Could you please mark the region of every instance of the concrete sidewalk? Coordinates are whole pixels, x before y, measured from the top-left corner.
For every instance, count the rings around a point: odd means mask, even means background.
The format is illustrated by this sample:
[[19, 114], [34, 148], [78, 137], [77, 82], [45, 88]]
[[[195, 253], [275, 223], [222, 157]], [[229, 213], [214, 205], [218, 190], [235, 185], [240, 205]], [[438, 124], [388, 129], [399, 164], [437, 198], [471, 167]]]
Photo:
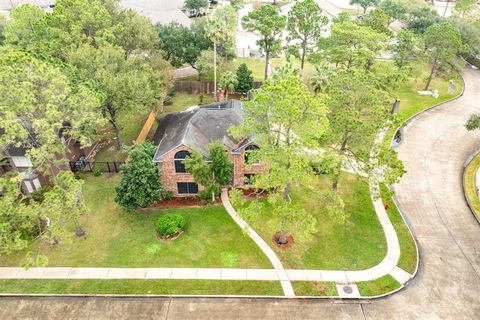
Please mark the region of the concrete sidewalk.
[[[284, 269], [279, 259], [265, 241], [242, 219], [238, 215], [230, 204], [226, 190], [222, 194], [222, 200], [228, 212], [239, 225], [257, 244], [272, 262], [274, 269], [207, 268], [120, 268], [56, 267], [34, 268], [27, 269], [16, 267], [0, 267], [0, 279], [170, 279], [215, 280], [231, 280], [280, 281], [286, 297], [294, 297], [294, 292], [290, 281], [326, 281], [353, 285], [357, 282], [374, 280], [389, 274], [403, 285], [413, 276], [396, 266], [400, 256], [400, 249], [398, 240], [395, 230], [388, 217], [381, 200], [372, 198], [375, 210], [384, 231], [387, 243], [387, 255], [379, 264], [371, 268], [357, 271], [339, 270], [306, 270]], [[378, 185], [371, 187], [371, 195], [378, 194]], [[352, 298], [360, 298], [359, 295]]]

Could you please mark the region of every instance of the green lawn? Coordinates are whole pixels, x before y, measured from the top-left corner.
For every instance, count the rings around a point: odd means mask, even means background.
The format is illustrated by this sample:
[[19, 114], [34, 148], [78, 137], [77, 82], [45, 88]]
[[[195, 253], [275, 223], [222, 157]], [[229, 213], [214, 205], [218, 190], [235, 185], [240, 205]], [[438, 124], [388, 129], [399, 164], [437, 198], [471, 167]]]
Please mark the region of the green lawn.
[[[457, 96], [461, 93], [463, 84], [458, 74], [451, 74], [448, 78], [438, 77], [433, 77], [429, 90], [439, 90], [439, 97], [436, 99], [429, 95], [420, 95], [416, 92], [423, 90], [430, 72], [430, 64], [423, 62], [417, 62], [412, 65], [412, 70], [413, 76], [399, 87], [396, 93], [400, 101], [400, 105], [398, 113], [402, 120], [405, 120], [411, 116], [431, 106], [442, 102]], [[376, 65], [376, 72], [380, 73], [384, 70], [388, 70], [389, 68], [382, 68], [382, 65], [392, 63], [392, 61], [378, 61]], [[449, 80], [454, 80], [456, 90], [452, 93], [448, 93]]]
[[[103, 267], [225, 267], [268, 268], [272, 267], [268, 260], [252, 240], [241, 231], [222, 206], [214, 206], [206, 208], [188, 208], [139, 212], [129, 214], [122, 211], [113, 201], [115, 194], [114, 188], [119, 182], [120, 175], [103, 175], [99, 177], [87, 176], [84, 191], [84, 195], [89, 211], [81, 220], [81, 225], [88, 231], [85, 238], [73, 238], [70, 242], [62, 241], [58, 246], [52, 247], [36, 243], [33, 247], [40, 246], [43, 254], [48, 257], [50, 266]], [[181, 213], [187, 220], [185, 232], [179, 239], [169, 242], [161, 242], [156, 238], [155, 225], [157, 217], [168, 212]], [[0, 262], [0, 266], [19, 266], [26, 252], [16, 252], [18, 253], [3, 257]]]
[[373, 281], [361, 282], [356, 283], [359, 290], [361, 296], [376, 296], [388, 293], [402, 286], [390, 275], [386, 275]]
[[209, 295], [267, 295], [284, 296], [280, 283], [276, 281], [233, 281], [211, 280], [132, 280], [126, 279], [114, 280], [22, 280], [14, 279], [16, 280], [0, 280], [0, 293], [20, 294], [24, 293], [33, 294], [186, 294]]
[[337, 296], [338, 294], [335, 282], [318, 282], [300, 281], [291, 282], [296, 296]]
[[[118, 119], [121, 124], [121, 136], [125, 145], [132, 145], [135, 140], [143, 127], [145, 121], [148, 116], [148, 113], [137, 113], [133, 112], [128, 115], [124, 115]], [[112, 140], [112, 142], [97, 153], [95, 160], [100, 162], [109, 161], [124, 161], [126, 158], [126, 154], [122, 152], [117, 150], [116, 145], [116, 140]], [[111, 132], [112, 139], [114, 136], [113, 129]]]
[[475, 179], [476, 172], [480, 166], [480, 154], [475, 157], [472, 160], [465, 169], [464, 174], [464, 183], [463, 185], [466, 196], [475, 215], [480, 219], [480, 200], [477, 194], [477, 189]]
[[[386, 256], [386, 243], [384, 234], [371, 202], [368, 185], [364, 179], [346, 173], [341, 176], [339, 191], [345, 203], [345, 209], [350, 216], [346, 224], [342, 225], [335, 222], [328, 216], [323, 207], [319, 205], [319, 197], [306, 189], [294, 188], [292, 192], [292, 198], [294, 202], [301, 203], [306, 210], [312, 212], [317, 219], [317, 230], [311, 241], [301, 241], [295, 238], [296, 231], [287, 230], [294, 235], [294, 245], [287, 250], [278, 249], [272, 241], [272, 237], [277, 230], [277, 220], [266, 206], [258, 216], [257, 222], [251, 224], [274, 250], [281, 260], [285, 268], [337, 270], [360, 270], [369, 268], [378, 264]], [[324, 189], [330, 187], [330, 181], [324, 177], [318, 177], [318, 189]]]
[[390, 207], [387, 211], [388, 216], [394, 227], [396, 231], [399, 240], [401, 251], [400, 260], [399, 258], [398, 266], [411, 274], [415, 273], [417, 262], [417, 250], [412, 236], [401, 215], [392, 199], [389, 195], [390, 193], [388, 189], [385, 185], [380, 185], [382, 199], [384, 204], [388, 203]]
[[203, 103], [200, 102], [200, 94], [176, 93], [175, 94], [171, 105], [165, 106], [165, 113], [170, 113], [183, 111], [193, 106], [210, 104], [214, 102], [213, 96], [208, 95], [204, 94], [203, 97]]

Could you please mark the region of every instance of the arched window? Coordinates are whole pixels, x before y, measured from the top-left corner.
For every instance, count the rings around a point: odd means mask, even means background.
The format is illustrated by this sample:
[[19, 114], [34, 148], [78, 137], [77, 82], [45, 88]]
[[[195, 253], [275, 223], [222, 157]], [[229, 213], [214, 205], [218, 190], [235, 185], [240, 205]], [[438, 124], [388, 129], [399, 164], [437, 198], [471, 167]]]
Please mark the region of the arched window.
[[255, 159], [255, 161], [252, 161], [252, 157], [251, 156], [249, 160], [249, 155], [254, 152], [260, 149], [259, 148], [259, 147], [255, 145], [250, 145], [245, 148], [245, 153], [244, 160], [245, 158], [245, 163], [250, 164], [256, 164], [258, 163], [258, 159]]
[[184, 163], [184, 159], [190, 156], [190, 152], [183, 150], [178, 152], [177, 152], [174, 157], [175, 172], [178, 173], [183, 173], [187, 172]]

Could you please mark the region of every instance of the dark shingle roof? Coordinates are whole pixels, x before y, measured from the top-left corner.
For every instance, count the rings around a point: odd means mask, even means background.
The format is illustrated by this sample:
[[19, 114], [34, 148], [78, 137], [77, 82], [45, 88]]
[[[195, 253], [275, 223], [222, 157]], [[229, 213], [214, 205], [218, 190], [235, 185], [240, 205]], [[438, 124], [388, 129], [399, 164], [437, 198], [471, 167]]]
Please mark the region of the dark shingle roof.
[[228, 147], [232, 148], [235, 141], [228, 133], [228, 128], [239, 125], [243, 122], [244, 116], [244, 110], [241, 102], [237, 100], [229, 100], [197, 108], [192, 110], [168, 115], [162, 119], [154, 136], [154, 142], [158, 145], [154, 160], [156, 162], [162, 161], [164, 155], [173, 149], [183, 144], [204, 154], [207, 155], [206, 146], [211, 142], [216, 141], [220, 141]]

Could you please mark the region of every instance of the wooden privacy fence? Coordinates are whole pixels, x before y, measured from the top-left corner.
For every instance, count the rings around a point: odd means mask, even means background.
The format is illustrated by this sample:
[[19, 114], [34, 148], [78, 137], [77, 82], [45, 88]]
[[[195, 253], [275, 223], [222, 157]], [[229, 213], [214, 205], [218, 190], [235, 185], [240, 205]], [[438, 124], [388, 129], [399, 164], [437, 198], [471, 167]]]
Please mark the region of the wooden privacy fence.
[[135, 144], [139, 144], [143, 142], [144, 142], [152, 127], [152, 126], [156, 119], [157, 113], [156, 108], [154, 108], [150, 113], [144, 125], [135, 142], [137, 143]]
[[79, 161], [74, 162], [70, 162], [70, 169], [74, 172], [80, 171], [91, 172], [95, 170], [99, 170], [100, 172], [113, 173], [117, 173], [120, 171], [120, 167], [126, 162], [118, 161], [109, 161], [103, 162], [91, 161], [93, 162], [87, 161]]
[[[214, 81], [176, 81], [174, 86], [176, 92], [195, 93], [200, 93], [209, 94], [213, 93], [214, 89]], [[260, 81], [254, 81], [253, 85], [255, 89], [259, 88], [263, 83]]]

